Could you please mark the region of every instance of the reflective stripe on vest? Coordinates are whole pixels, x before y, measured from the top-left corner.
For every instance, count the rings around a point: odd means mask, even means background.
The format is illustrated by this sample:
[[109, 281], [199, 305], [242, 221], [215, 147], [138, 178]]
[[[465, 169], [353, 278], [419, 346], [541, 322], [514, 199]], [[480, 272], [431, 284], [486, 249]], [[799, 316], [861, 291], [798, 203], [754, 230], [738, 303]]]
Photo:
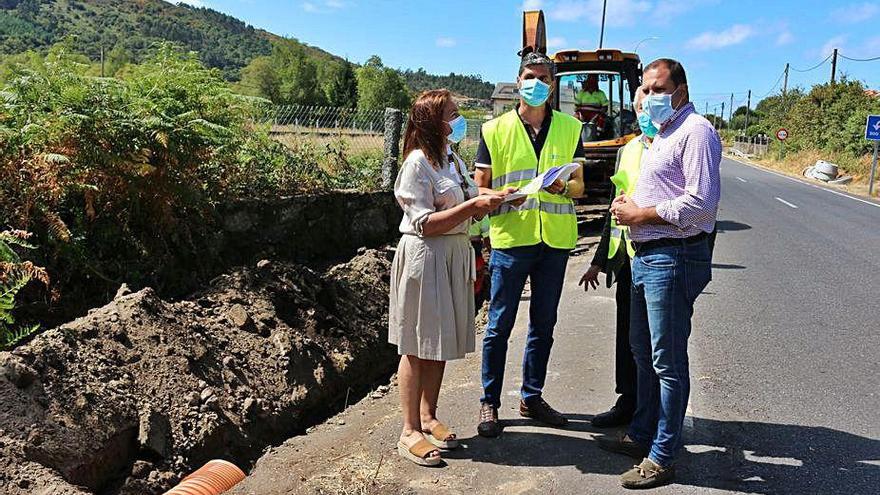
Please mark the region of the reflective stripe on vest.
[[492, 189], [498, 189], [507, 184], [530, 180], [537, 176], [535, 169], [531, 169], [527, 170], [521, 170], [512, 172], [500, 177], [492, 179]]
[[[645, 147], [640, 138], [635, 138], [625, 145], [621, 152], [620, 163], [617, 171], [611, 179], [615, 186], [615, 198], [624, 191], [631, 195], [639, 178], [642, 153]], [[628, 226], [618, 226], [612, 217], [611, 222], [611, 233], [609, 241], [608, 259], [614, 258], [618, 251], [622, 240], [625, 244], [627, 253], [631, 259], [635, 254], [635, 249], [628, 235]]]
[[[484, 124], [482, 134], [490, 153], [492, 164], [492, 188], [518, 187], [552, 167], [572, 162], [582, 128], [581, 122], [569, 115], [553, 111], [549, 131], [538, 160], [535, 155], [533, 144], [516, 111], [512, 110]], [[543, 242], [549, 246], [560, 249], [571, 249], [575, 247], [577, 236], [577, 224], [572, 201], [567, 197], [548, 193], [543, 190], [528, 197], [527, 201], [520, 207], [504, 204], [490, 216], [490, 236], [493, 248], [499, 249], [535, 245]]]

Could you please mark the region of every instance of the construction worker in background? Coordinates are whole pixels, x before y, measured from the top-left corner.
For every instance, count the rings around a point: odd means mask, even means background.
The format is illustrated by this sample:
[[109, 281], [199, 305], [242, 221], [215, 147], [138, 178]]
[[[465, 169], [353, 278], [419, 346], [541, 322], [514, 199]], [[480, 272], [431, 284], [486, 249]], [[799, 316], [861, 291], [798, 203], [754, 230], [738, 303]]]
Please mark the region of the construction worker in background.
[[[492, 253], [490, 258], [491, 292], [489, 315], [482, 351], [482, 396], [478, 433], [485, 437], [497, 437], [501, 431], [498, 417], [509, 340], [526, 280], [530, 280], [531, 293], [528, 334], [523, 365], [523, 380], [519, 414], [553, 426], [565, 426], [567, 419], [543, 400], [542, 395], [568, 258], [577, 241], [577, 223], [572, 198], [580, 197], [584, 190], [582, 166], [569, 177], [561, 178], [537, 193], [513, 202], [506, 202], [490, 214], [490, 234]], [[585, 156], [580, 137], [582, 124], [573, 117], [553, 110], [547, 103], [554, 88], [555, 65], [546, 55], [528, 50], [522, 56], [518, 79], [520, 101], [517, 108], [484, 124], [477, 154], [475, 175], [477, 186], [499, 190], [516, 190], [550, 168], [567, 164]]]
[[577, 93], [575, 99], [576, 105], [586, 105], [598, 107], [606, 107], [608, 104], [608, 100], [606, 94], [599, 88], [597, 75], [591, 73], [582, 83], [582, 90]]
[[[611, 410], [594, 416], [591, 421], [593, 425], [600, 428], [615, 427], [629, 424], [636, 408], [637, 372], [629, 341], [630, 317], [630, 294], [632, 282], [630, 263], [635, 251], [628, 234], [628, 228], [617, 224], [609, 211], [606, 215], [604, 229], [590, 266], [579, 282], [586, 290], [597, 288], [599, 273], [605, 273], [607, 287], [611, 287], [615, 280], [617, 284], [616, 293], [617, 314], [616, 319], [615, 392], [620, 395]], [[611, 179], [615, 186], [615, 197], [633, 191], [638, 180], [641, 164], [657, 130], [640, 106], [645, 93], [639, 87], [633, 104], [642, 134], [618, 150], [616, 173]]]

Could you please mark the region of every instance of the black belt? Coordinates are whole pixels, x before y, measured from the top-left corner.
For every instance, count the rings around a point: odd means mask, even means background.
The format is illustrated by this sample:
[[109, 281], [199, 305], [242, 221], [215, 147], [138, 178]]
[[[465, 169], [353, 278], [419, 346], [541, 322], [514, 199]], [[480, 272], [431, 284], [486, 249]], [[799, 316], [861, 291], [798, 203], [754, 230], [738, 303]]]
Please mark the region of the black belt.
[[701, 232], [700, 234], [685, 238], [664, 238], [652, 240], [644, 242], [632, 242], [636, 251], [641, 251], [647, 249], [651, 249], [665, 247], [697, 244], [708, 239], [709, 234], [705, 232]]

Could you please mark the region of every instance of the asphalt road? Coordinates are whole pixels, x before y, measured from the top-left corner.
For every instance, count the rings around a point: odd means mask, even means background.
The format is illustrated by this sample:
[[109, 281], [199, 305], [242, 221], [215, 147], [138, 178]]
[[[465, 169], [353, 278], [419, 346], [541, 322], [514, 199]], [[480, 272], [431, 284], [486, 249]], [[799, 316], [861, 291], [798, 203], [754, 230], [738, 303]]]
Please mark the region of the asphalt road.
[[[676, 483], [652, 493], [880, 494], [880, 249], [880, 206], [725, 159], [722, 165], [723, 195], [713, 273], [714, 279], [698, 301], [691, 343], [692, 391], [686, 428], [686, 452], [681, 454]], [[563, 430], [540, 427], [518, 417], [516, 409], [529, 294], [525, 295], [510, 348], [501, 417], [507, 425], [500, 439], [488, 440], [475, 436], [479, 394], [479, 353], [450, 364], [441, 397], [440, 416], [461, 436], [464, 448], [445, 454], [448, 465], [440, 469], [420, 468], [397, 457], [394, 448], [399, 430], [396, 389], [381, 399], [366, 399], [305, 436], [294, 438], [267, 454], [235, 494], [340, 493], [517, 493], [596, 494], [623, 493], [616, 476], [633, 465], [629, 459], [600, 451], [594, 438], [609, 432], [595, 429], [588, 422], [591, 416], [608, 408], [613, 403], [614, 292], [604, 289], [586, 294], [576, 285], [591, 256], [573, 257], [569, 267], [545, 395], [549, 402], [569, 415], [571, 425]]]

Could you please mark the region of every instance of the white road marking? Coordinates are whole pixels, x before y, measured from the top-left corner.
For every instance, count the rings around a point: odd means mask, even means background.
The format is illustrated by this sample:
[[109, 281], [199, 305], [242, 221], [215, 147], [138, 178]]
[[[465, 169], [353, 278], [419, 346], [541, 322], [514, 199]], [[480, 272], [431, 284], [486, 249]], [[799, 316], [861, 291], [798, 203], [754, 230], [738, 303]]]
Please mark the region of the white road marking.
[[744, 457], [747, 461], [767, 464], [784, 465], [796, 467], [800, 467], [803, 466], [803, 461], [795, 458], [760, 456], [755, 455], [755, 451], [743, 450]]
[[880, 204], [837, 191], [829, 188], [820, 186], [815, 184], [811, 184], [802, 180], [783, 174], [737, 159], [726, 156], [725, 158], [740, 164], [745, 165], [758, 170], [807, 186], [811, 187], [862, 203], [872, 206], [880, 208]]
[[777, 197], [775, 197], [775, 199], [788, 206], [794, 209], [796, 209], [799, 207], [781, 198]]
[[745, 179], [738, 176], [736, 176], [736, 179], [744, 183], [745, 183], [749, 182]]

